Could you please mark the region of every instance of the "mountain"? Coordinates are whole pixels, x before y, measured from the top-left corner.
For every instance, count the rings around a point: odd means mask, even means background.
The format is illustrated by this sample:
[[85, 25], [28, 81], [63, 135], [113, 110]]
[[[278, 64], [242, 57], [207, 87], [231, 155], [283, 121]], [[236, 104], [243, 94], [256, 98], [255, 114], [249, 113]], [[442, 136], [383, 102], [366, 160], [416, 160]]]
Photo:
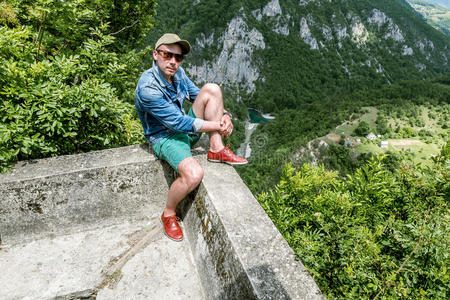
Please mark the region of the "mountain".
[[231, 97], [267, 112], [274, 112], [312, 102], [337, 93], [377, 87], [407, 79], [427, 79], [450, 72], [450, 38], [428, 25], [424, 20], [406, 1], [400, 0], [254, 0], [241, 1], [233, 0], [222, 1], [214, 0], [172, 1], [161, 0], [157, 9], [157, 25], [148, 38], [150, 45], [164, 32], [175, 32], [192, 41], [193, 50], [185, 62], [184, 67], [197, 83], [209, 81], [217, 82], [232, 91]]
[[450, 5], [447, 1], [446, 6], [442, 5], [445, 4], [438, 1], [416, 0], [408, 0], [408, 3], [425, 18], [427, 22], [435, 28], [450, 36]]

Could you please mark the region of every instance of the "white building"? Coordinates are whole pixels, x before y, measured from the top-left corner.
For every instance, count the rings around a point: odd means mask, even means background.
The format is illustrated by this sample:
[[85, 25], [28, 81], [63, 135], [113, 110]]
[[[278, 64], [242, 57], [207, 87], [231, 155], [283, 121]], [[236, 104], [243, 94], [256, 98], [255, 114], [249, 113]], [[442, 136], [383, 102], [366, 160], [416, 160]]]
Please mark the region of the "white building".
[[367, 139], [371, 140], [375, 140], [377, 138], [375, 134], [371, 132], [372, 133], [370, 133], [367, 135], [366, 136]]
[[384, 140], [380, 142], [379, 145], [382, 149], [383, 148], [387, 149], [388, 147], [388, 141]]

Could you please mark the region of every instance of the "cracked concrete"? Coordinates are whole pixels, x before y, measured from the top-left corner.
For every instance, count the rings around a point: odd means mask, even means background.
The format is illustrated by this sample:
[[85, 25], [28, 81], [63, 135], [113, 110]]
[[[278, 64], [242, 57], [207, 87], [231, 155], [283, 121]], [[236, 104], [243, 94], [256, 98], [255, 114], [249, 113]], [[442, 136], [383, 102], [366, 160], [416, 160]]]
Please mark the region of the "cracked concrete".
[[323, 299], [320, 291], [301, 263], [232, 167], [206, 162], [204, 147], [193, 150], [195, 157], [205, 169], [205, 176], [200, 186], [181, 203], [178, 213], [183, 219], [185, 238], [182, 242], [175, 242], [164, 236], [159, 218], [165, 203], [168, 188], [174, 177], [172, 169], [166, 164], [159, 161], [142, 145], [127, 147], [20, 163], [14, 168], [12, 174], [0, 174], [0, 296], [1, 300], [24, 299], [69, 300], [82, 299]]
[[[187, 240], [177, 243], [171, 241], [164, 236], [159, 220], [152, 219], [147, 222], [123, 224], [65, 235], [43, 238], [29, 243], [3, 247], [0, 253], [0, 264], [2, 268], [0, 275], [0, 299], [64, 299], [65, 294], [67, 299], [82, 299], [90, 295], [99, 299], [170, 299], [174, 298], [193, 299], [204, 299], [200, 283]], [[146, 246], [139, 249], [120, 266], [114, 274], [106, 274], [111, 262], [118, 258], [136, 245], [136, 241], [130, 238], [133, 234], [151, 231], [153, 233]]]

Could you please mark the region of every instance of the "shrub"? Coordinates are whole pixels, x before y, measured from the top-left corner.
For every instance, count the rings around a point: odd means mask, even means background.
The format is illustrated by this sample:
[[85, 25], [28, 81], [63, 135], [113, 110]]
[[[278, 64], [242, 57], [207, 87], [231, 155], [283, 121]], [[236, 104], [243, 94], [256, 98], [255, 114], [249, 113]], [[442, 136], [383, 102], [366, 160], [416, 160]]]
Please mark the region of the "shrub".
[[257, 198], [320, 287], [323, 293], [329, 298], [357, 299], [376, 298], [443, 299], [448, 297], [449, 276], [447, 271], [450, 225], [448, 210], [448, 200], [450, 196], [450, 186], [448, 178], [448, 171], [443, 164], [436, 164], [433, 168], [423, 169], [404, 163], [397, 169], [388, 170], [382, 158], [372, 158], [369, 162], [348, 176], [347, 180], [339, 179], [336, 172], [326, 171], [322, 166], [316, 167], [305, 164], [297, 171], [288, 163], [283, 170], [282, 179], [273, 191], [260, 194]]
[[[152, 23], [154, 1], [148, 1], [142, 5], [133, 0], [125, 1], [119, 5], [108, 5], [96, 13], [98, 9], [111, 1], [37, 1], [32, 8], [27, 1], [18, 0], [0, 4], [0, 98], [2, 102], [0, 109], [0, 171], [4, 171], [9, 166], [18, 160], [82, 152], [130, 144], [143, 141], [140, 127], [133, 105], [133, 93], [137, 78], [141, 72], [143, 57], [148, 54], [150, 48], [145, 48], [138, 52], [129, 49], [137, 44], [142, 37], [142, 31], [146, 32]], [[142, 19], [138, 26], [129, 29], [137, 34], [127, 39], [126, 35], [117, 35], [111, 31], [121, 28], [127, 28], [127, 19], [115, 14], [125, 7], [136, 7], [128, 13]], [[108, 21], [114, 23], [114, 27], [108, 25]]]
[[364, 136], [370, 133], [370, 125], [365, 121], [361, 121], [356, 128], [355, 127], [354, 133], [359, 136]]

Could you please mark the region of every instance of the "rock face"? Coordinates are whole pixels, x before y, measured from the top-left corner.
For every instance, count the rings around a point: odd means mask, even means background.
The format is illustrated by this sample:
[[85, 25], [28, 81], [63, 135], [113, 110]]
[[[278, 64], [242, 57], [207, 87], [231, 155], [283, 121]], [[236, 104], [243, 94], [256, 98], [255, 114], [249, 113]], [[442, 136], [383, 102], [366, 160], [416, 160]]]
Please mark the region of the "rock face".
[[387, 24], [387, 31], [384, 36], [385, 40], [390, 38], [398, 42], [403, 42], [404, 38], [400, 29], [393, 21], [391, 18], [387, 17], [385, 13], [377, 9], [373, 9], [372, 14], [370, 18], [368, 18], [368, 22], [371, 24], [376, 24], [380, 30], [383, 25]]
[[274, 17], [272, 16], [278, 15], [282, 13], [280, 5], [278, 0], [271, 0], [263, 9], [263, 15], [265, 15], [269, 17]]
[[[387, 83], [396, 79], [392, 77], [391, 60], [386, 61], [385, 57], [408, 58], [410, 70], [416, 70], [419, 77], [421, 72], [431, 70], [438, 66], [447, 66], [450, 55], [448, 44], [439, 42], [407, 25], [412, 23], [404, 22], [406, 18], [396, 16], [386, 9], [382, 10], [377, 4], [358, 11], [352, 6], [355, 1], [307, 0], [291, 1], [267, 0], [266, 4], [262, 4], [259, 8], [248, 10], [242, 7], [228, 23], [225, 30], [221, 32], [212, 30], [208, 33], [199, 33], [193, 46], [201, 49], [217, 45], [219, 50], [214, 57], [184, 67], [197, 82], [215, 82], [250, 95], [254, 92], [258, 81], [265, 82], [263, 60], [255, 54], [255, 50], [264, 50], [272, 48], [277, 39], [299, 40], [308, 45], [307, 50], [325, 57], [332, 53], [336, 56], [333, 62], [346, 78], [352, 78], [353, 74], [358, 75], [359, 68], [367, 68]], [[301, 48], [292, 43], [293, 51]], [[331, 10], [330, 14], [323, 13]]]
[[[239, 16], [231, 20], [228, 25], [227, 31], [219, 38], [219, 42], [222, 46], [222, 50], [216, 60], [211, 62], [204, 61], [202, 65], [194, 65], [186, 68], [190, 75], [200, 81], [207, 82], [214, 82], [231, 86], [239, 86], [244, 88], [247, 93], [252, 93], [255, 89], [255, 82], [259, 77], [258, 69], [252, 65], [252, 56], [254, 49], [264, 49], [265, 45], [263, 36], [256, 28], [249, 29], [243, 18]], [[205, 44], [212, 43], [213, 36], [206, 38], [204, 35], [199, 38], [197, 43], [200, 47]]]
[[352, 34], [352, 41], [359, 46], [362, 45], [366, 44], [366, 42], [368, 39], [369, 34], [363, 23], [356, 17], [352, 17], [352, 22], [350, 26]]
[[413, 50], [412, 48], [407, 46], [408, 45], [404, 45], [402, 49], [402, 55], [413, 55]]
[[312, 35], [307, 22], [305, 18], [302, 18], [300, 22], [300, 35], [304, 41], [306, 43], [309, 45], [311, 50], [317, 50], [319, 49], [317, 41]]

